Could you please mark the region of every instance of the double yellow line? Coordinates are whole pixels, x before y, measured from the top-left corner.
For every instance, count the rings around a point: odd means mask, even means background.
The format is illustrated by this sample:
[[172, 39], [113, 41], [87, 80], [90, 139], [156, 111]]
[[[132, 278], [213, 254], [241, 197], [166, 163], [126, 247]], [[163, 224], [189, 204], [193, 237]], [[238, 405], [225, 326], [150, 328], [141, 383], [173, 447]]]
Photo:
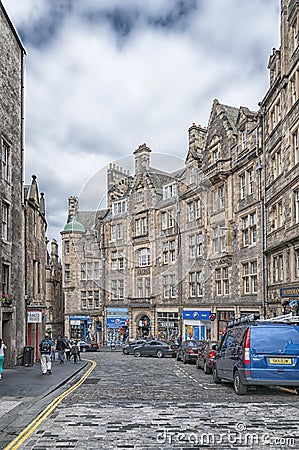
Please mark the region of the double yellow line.
[[30, 436], [36, 429], [49, 415], [61, 402], [64, 399], [81, 385], [95, 368], [97, 364], [93, 361], [89, 360], [85, 360], [91, 363], [91, 366], [78, 382], [55, 399], [25, 428], [4, 450], [15, 450], [19, 448]]

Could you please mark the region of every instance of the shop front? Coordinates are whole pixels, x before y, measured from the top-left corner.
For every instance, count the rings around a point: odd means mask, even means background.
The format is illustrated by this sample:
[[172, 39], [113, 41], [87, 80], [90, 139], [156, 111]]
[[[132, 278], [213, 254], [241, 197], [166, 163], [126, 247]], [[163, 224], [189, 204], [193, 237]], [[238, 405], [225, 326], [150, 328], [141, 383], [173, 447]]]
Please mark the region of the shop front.
[[282, 313], [285, 314], [291, 313], [294, 315], [299, 315], [299, 286], [294, 286], [296, 287], [289, 287], [281, 288], [280, 291], [280, 296], [282, 300]]
[[178, 312], [164, 311], [157, 311], [157, 335], [158, 339], [175, 340], [178, 338], [179, 332], [179, 319]]
[[182, 335], [183, 340], [193, 339], [198, 340], [205, 340], [211, 338], [211, 323], [210, 318], [211, 312], [208, 310], [188, 310], [184, 309], [183, 312], [183, 337]]
[[69, 319], [69, 330], [70, 330], [68, 338], [72, 339], [83, 340], [93, 340], [91, 332], [92, 328], [92, 321], [89, 316], [83, 316], [77, 315], [79, 316], [70, 316]]
[[107, 345], [111, 345], [113, 342], [116, 346], [122, 344], [126, 341], [129, 331], [129, 317], [128, 308], [106, 308], [106, 341]]

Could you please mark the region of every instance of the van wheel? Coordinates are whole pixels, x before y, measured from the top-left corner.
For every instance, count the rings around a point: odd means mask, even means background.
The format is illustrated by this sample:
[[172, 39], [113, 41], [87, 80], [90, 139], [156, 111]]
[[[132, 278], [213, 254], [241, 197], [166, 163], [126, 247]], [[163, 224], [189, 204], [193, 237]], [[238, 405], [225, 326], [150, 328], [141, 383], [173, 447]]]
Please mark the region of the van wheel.
[[245, 395], [247, 392], [247, 386], [245, 386], [242, 382], [240, 378], [240, 375], [238, 371], [237, 370], [234, 374], [234, 379], [233, 383], [236, 394], [241, 395]]
[[215, 384], [220, 384], [221, 382], [221, 378], [218, 377], [217, 369], [215, 367], [213, 370], [213, 380]]

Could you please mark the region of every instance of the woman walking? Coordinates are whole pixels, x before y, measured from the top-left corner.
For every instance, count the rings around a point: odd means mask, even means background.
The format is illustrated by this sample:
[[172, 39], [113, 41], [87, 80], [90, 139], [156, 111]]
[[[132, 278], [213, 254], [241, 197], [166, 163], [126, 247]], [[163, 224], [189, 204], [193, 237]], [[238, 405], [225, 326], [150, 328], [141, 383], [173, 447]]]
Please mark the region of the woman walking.
[[7, 348], [2, 339], [0, 337], [0, 379], [2, 379], [2, 373], [3, 365], [4, 361], [5, 351]]

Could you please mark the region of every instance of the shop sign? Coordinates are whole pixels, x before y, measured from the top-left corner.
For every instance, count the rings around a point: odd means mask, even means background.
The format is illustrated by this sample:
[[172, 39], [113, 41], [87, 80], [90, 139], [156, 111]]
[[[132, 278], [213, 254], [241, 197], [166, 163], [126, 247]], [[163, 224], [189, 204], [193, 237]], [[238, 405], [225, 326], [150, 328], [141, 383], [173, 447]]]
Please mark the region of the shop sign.
[[108, 318], [107, 319], [107, 328], [120, 328], [127, 325], [126, 324], [127, 317], [110, 317]]
[[27, 314], [27, 322], [30, 323], [42, 323], [42, 312], [40, 311], [28, 311]]
[[83, 316], [70, 316], [70, 320], [76, 320], [83, 321], [90, 320], [90, 317], [89, 316], [85, 316], [81, 315]]
[[299, 297], [299, 287], [293, 287], [289, 288], [281, 288], [280, 291], [280, 295], [282, 298], [289, 297]]
[[183, 313], [183, 319], [190, 320], [209, 320], [210, 318], [211, 313], [210, 311], [192, 310], [184, 310]]
[[80, 325], [78, 326], [80, 326], [81, 321], [79, 320], [70, 320], [70, 324], [76, 326]]

